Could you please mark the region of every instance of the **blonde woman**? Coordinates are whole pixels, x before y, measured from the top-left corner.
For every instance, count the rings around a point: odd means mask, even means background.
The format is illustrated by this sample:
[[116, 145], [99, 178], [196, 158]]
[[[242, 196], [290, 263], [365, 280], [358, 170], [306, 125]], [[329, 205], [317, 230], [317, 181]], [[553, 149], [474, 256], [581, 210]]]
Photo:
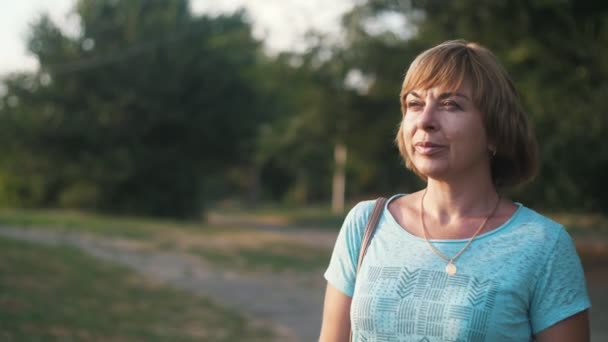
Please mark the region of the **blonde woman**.
[[393, 195], [387, 202], [360, 269], [355, 270], [363, 233], [374, 201], [360, 202], [348, 215], [339, 234], [325, 277], [328, 281], [323, 314], [321, 341], [348, 341], [352, 330], [352, 341], [589, 341], [588, 298], [583, 270], [572, 241], [563, 226], [518, 203], [500, 195], [499, 190], [525, 182], [534, 176], [537, 168], [537, 147], [535, 138], [518, 98], [512, 82], [493, 54], [482, 46], [464, 41], [448, 41], [424, 52], [413, 61], [405, 77], [401, 91], [402, 120], [396, 139], [401, 154], [407, 167], [426, 181], [426, 188], [414, 193]]

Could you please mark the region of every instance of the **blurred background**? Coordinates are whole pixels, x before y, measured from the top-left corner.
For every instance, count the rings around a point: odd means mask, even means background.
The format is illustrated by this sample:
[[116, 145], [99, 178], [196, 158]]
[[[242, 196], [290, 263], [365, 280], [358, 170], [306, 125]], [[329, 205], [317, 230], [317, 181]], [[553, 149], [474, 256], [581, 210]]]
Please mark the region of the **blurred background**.
[[593, 322], [598, 342], [608, 322], [605, 298], [594, 291], [605, 285], [608, 226], [608, 143], [608, 3], [601, 1], [547, 0], [522, 1], [292, 0], [69, 0], [53, 1], [26, 0], [0, 3], [0, 221], [3, 246], [0, 252], [0, 339], [17, 340], [32, 338], [91, 340], [314, 340], [320, 320], [323, 281], [321, 276], [345, 212], [359, 200], [418, 190], [423, 184], [403, 167], [393, 140], [401, 116], [398, 95], [405, 71], [416, 54], [445, 40], [461, 38], [481, 43], [495, 52], [513, 78], [535, 128], [541, 151], [542, 169], [534, 182], [507, 192], [509, 196], [564, 223], [574, 237], [589, 276], [594, 302]]

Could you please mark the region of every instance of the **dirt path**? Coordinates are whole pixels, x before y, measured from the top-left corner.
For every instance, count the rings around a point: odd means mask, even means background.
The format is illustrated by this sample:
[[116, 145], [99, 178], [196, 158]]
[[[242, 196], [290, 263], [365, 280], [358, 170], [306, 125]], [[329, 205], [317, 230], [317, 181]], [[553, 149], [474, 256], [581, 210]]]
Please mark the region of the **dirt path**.
[[[275, 326], [281, 335], [280, 341], [317, 341], [320, 324], [324, 285], [322, 274], [311, 274], [306, 277], [292, 275], [268, 274], [241, 274], [233, 271], [219, 270], [195, 257], [184, 253], [140, 250], [122, 240], [99, 237], [94, 235], [51, 231], [46, 229], [19, 229], [0, 227], [0, 235], [44, 244], [73, 246], [101, 259], [124, 265], [153, 278], [163, 281], [175, 287], [203, 295], [222, 305], [234, 308], [255, 319], [270, 323]], [[595, 262], [587, 273], [588, 285], [592, 302], [591, 317], [592, 342], [608, 341], [608, 265], [603, 257]], [[292, 229], [259, 228], [258, 230], [279, 232], [305, 243], [331, 248], [336, 235], [328, 232], [311, 233]], [[576, 243], [589, 244], [588, 250], [598, 249], [598, 242], [592, 240], [586, 241], [580, 240]]]
[[148, 276], [165, 282], [175, 287], [203, 295], [224, 306], [235, 308], [254, 319], [264, 321], [276, 327], [281, 336], [281, 341], [315, 341], [318, 337], [324, 288], [321, 274], [311, 274], [308, 280], [296, 277], [277, 274], [245, 275], [230, 271], [219, 270], [203, 262], [198, 258], [182, 253], [141, 251], [116, 239], [105, 238], [93, 235], [53, 231], [46, 229], [32, 229], [0, 227], [0, 235], [17, 239], [50, 245], [63, 245], [72, 246], [101, 259], [126, 266]]

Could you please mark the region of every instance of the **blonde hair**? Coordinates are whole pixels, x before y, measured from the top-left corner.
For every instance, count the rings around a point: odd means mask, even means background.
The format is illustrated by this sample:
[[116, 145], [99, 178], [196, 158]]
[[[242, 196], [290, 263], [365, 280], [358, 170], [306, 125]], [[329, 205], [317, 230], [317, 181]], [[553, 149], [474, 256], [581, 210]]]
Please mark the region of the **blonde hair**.
[[[495, 146], [496, 153], [491, 159], [491, 173], [493, 183], [498, 186], [514, 186], [532, 179], [536, 174], [538, 167], [538, 147], [532, 128], [522, 107], [512, 81], [493, 53], [480, 45], [462, 40], [445, 42], [421, 53], [411, 64], [404, 79], [400, 95], [401, 109], [404, 117], [407, 109], [405, 98], [408, 93], [416, 89], [427, 89], [438, 87], [451, 91], [459, 89], [464, 82], [470, 83], [473, 103], [482, 114], [488, 140]], [[407, 168], [426, 180], [425, 176], [421, 175], [408, 157], [404, 142], [401, 124], [395, 140]]]

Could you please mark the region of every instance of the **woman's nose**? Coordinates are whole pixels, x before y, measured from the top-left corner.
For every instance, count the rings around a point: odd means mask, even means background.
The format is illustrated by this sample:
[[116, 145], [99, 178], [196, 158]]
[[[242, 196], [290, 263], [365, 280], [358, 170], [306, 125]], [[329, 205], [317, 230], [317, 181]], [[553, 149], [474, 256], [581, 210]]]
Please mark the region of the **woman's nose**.
[[428, 103], [425, 105], [418, 118], [418, 125], [419, 129], [428, 130], [437, 130], [436, 113], [436, 107], [433, 103]]

